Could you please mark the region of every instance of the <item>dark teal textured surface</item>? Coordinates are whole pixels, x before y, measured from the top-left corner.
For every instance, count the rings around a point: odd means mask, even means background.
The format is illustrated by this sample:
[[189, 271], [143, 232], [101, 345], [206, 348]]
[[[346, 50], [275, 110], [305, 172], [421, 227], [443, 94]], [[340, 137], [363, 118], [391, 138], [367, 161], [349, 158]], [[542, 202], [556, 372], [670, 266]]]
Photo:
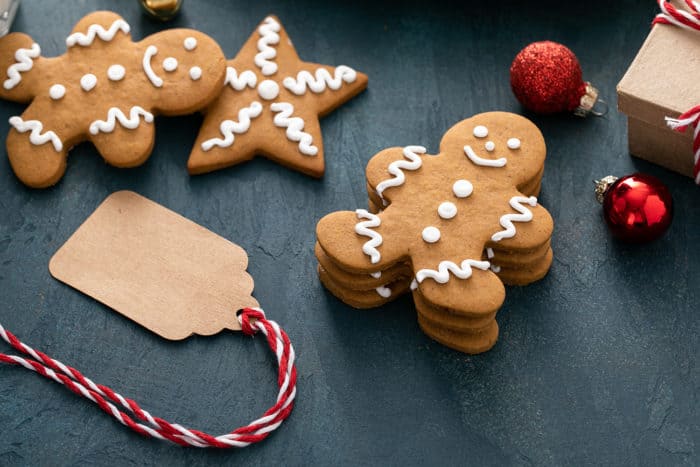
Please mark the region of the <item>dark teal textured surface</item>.
[[[0, 160], [0, 322], [27, 342], [138, 401], [154, 415], [217, 434], [253, 420], [275, 400], [275, 362], [261, 338], [251, 339], [232, 333], [168, 343], [49, 276], [48, 259], [107, 195], [122, 188], [137, 191], [241, 245], [249, 254], [256, 296], [269, 315], [285, 327], [299, 353], [299, 401], [289, 421], [261, 445], [238, 452], [208, 452], [142, 439], [65, 389], [18, 368], [0, 367], [0, 465], [195, 465], [232, 463], [244, 465], [583, 465], [700, 465], [700, 372], [697, 361], [700, 345], [700, 190], [689, 179], [628, 156], [625, 118], [615, 111], [615, 86], [647, 35], [655, 1], [581, 2], [375, 2], [185, 0], [183, 15], [166, 27], [185, 26], [204, 30], [232, 57], [266, 13], [278, 14], [303, 58], [320, 63], [350, 65], [370, 75], [369, 89], [322, 121], [327, 162], [325, 178], [317, 181], [261, 159], [209, 175], [189, 178], [185, 163], [202, 117], [157, 118], [157, 142], [151, 159], [139, 169], [121, 170], [106, 166], [86, 143], [72, 151], [66, 176], [54, 189], [31, 191], [16, 180], [4, 155]], [[510, 93], [508, 69], [513, 56], [529, 42], [546, 39], [564, 42], [578, 54], [586, 79], [596, 84], [613, 107], [606, 118], [531, 117], [540, 126], [550, 149], [540, 199], [556, 220], [553, 267], [545, 280], [524, 288], [510, 288], [498, 319], [502, 331], [497, 346], [485, 355], [470, 357], [433, 343], [418, 328], [409, 296], [376, 310], [356, 312], [323, 290], [316, 277], [313, 250], [316, 220], [331, 211], [367, 206], [363, 168], [372, 155], [388, 146], [422, 144], [435, 153], [442, 134], [454, 123], [477, 112], [493, 110], [523, 111]], [[676, 219], [667, 235], [649, 246], [628, 246], [610, 238], [593, 195], [591, 179], [610, 174], [625, 174], [640, 170], [657, 176], [669, 185], [676, 202]], [[135, 1], [23, 1], [13, 30], [32, 34], [46, 55], [62, 54], [65, 38], [76, 21], [91, 10], [111, 7], [124, 16], [137, 39], [163, 28], [142, 16]], [[9, 117], [21, 113], [23, 105], [0, 102], [0, 135], [7, 135]]]

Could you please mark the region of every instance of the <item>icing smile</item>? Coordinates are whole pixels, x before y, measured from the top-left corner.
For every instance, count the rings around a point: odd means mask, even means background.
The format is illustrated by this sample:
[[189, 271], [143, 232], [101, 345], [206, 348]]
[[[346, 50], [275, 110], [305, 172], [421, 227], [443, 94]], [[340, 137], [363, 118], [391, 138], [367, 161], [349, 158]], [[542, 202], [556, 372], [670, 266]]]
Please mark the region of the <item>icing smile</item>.
[[151, 82], [154, 86], [159, 87], [163, 87], [163, 81], [154, 71], [151, 65], [151, 60], [153, 56], [157, 54], [158, 50], [156, 46], [150, 44], [144, 53], [142, 63], [144, 71]]
[[466, 145], [464, 148], [465, 155], [475, 164], [480, 166], [491, 167], [504, 167], [507, 163], [507, 159], [503, 157], [496, 159], [486, 159], [479, 156], [473, 150], [470, 145]]

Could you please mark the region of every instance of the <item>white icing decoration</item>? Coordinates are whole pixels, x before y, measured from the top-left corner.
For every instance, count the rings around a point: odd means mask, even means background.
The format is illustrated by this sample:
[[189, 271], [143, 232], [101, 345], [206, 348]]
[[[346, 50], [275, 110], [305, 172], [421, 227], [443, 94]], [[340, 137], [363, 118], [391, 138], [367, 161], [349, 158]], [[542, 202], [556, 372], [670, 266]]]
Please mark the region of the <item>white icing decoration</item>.
[[100, 120], [96, 120], [90, 124], [89, 131], [92, 135], [96, 135], [101, 132], [104, 133], [110, 133], [114, 131], [117, 120], [123, 128], [132, 129], [136, 129], [140, 124], [140, 116], [145, 122], [149, 123], [153, 122], [154, 115], [139, 106], [134, 106], [130, 108], [129, 118], [117, 107], [113, 107], [108, 110], [106, 121]]
[[414, 278], [411, 283], [410, 285], [410, 289], [411, 291], [415, 291], [418, 287], [418, 283], [416, 279]]
[[189, 73], [191, 79], [195, 81], [200, 79], [202, 75], [202, 70], [199, 66], [194, 66], [190, 68]]
[[478, 138], [484, 138], [489, 135], [488, 134], [488, 128], [482, 125], [479, 125], [474, 127], [473, 131], [473, 135]]
[[21, 80], [21, 73], [31, 70], [33, 67], [33, 59], [39, 57], [41, 53], [40, 45], [33, 43], [29, 49], [23, 48], [19, 48], [14, 55], [16, 61], [17, 62], [8, 67], [7, 72], [8, 79], [4, 81], [3, 85], [6, 90], [10, 90], [16, 86]]
[[343, 83], [352, 83], [356, 80], [357, 72], [348, 66], [341, 65], [335, 68], [333, 77], [326, 68], [318, 68], [313, 76], [309, 71], [303, 70], [298, 73], [296, 79], [292, 77], [286, 77], [283, 81], [283, 86], [296, 95], [305, 95], [307, 88], [315, 93], [320, 93], [324, 91], [328, 88], [332, 90], [339, 90]]
[[494, 273], [499, 273], [501, 271], [501, 267], [496, 265], [492, 264], [490, 268]]
[[376, 279], [377, 279], [381, 278], [382, 274], [381, 270], [376, 272], [370, 273], [370, 276]]
[[534, 208], [537, 204], [537, 198], [533, 196], [528, 197], [520, 196], [515, 196], [510, 199], [510, 206], [515, 210], [519, 212], [519, 214], [506, 214], [500, 217], [500, 224], [505, 229], [492, 235], [491, 240], [497, 242], [505, 238], [510, 238], [514, 237], [516, 233], [516, 229], [513, 222], [530, 222], [533, 218], [533, 214], [523, 203], [527, 204]]
[[406, 160], [398, 160], [393, 162], [389, 165], [387, 170], [393, 177], [377, 184], [376, 189], [377, 195], [383, 200], [383, 193], [387, 188], [399, 186], [405, 183], [405, 175], [403, 170], [409, 170], [413, 171], [419, 169], [422, 165], [422, 161], [419, 154], [426, 154], [426, 148], [421, 146], [407, 146], [403, 148], [403, 155]]
[[440, 230], [433, 226], [429, 226], [424, 228], [422, 232], [422, 237], [425, 242], [430, 243], [435, 243], [440, 240], [441, 234]]
[[453, 185], [453, 192], [456, 197], [461, 198], [465, 198], [471, 195], [473, 191], [473, 185], [467, 180], [460, 179], [456, 181]]
[[173, 72], [177, 69], [178, 65], [178, 62], [176, 58], [172, 57], [168, 57], [166, 58], [165, 58], [162, 65], [164, 70], [167, 72]]
[[362, 249], [365, 254], [369, 256], [372, 264], [375, 264], [380, 261], [381, 255], [377, 249], [383, 242], [382, 236], [369, 228], [375, 228], [381, 225], [381, 221], [378, 216], [363, 209], [357, 209], [356, 212], [358, 219], [369, 219], [365, 221], [358, 222], [355, 227], [355, 231], [358, 235], [370, 237], [370, 240], [364, 243]]
[[29, 138], [31, 144], [36, 145], [42, 145], [50, 141], [53, 145], [54, 149], [58, 152], [62, 150], [63, 146], [62, 142], [55, 132], [51, 131], [48, 131], [42, 134], [43, 124], [37, 120], [30, 120], [24, 121], [20, 116], [14, 116], [9, 119], [9, 122], [18, 132], [23, 133], [31, 131]]
[[438, 283], [443, 284], [449, 281], [449, 273], [452, 272], [458, 279], [467, 279], [472, 276], [472, 267], [474, 267], [485, 271], [489, 269], [490, 265], [489, 261], [478, 261], [470, 259], [465, 259], [460, 266], [451, 261], [441, 261], [438, 266], [438, 270], [426, 269], [419, 270], [416, 274], [416, 279], [418, 283], [422, 283], [427, 278], [432, 278]]
[[318, 148], [312, 144], [313, 138], [309, 133], [302, 131], [304, 127], [305, 123], [303, 119], [298, 117], [294, 117], [290, 118], [294, 110], [293, 104], [282, 102], [276, 103], [271, 104], [270, 109], [276, 114], [273, 119], [274, 126], [286, 128], [286, 135], [287, 139], [294, 142], [298, 142], [298, 147], [300, 152], [305, 155], [314, 156], [318, 153]]
[[482, 158], [475, 153], [471, 147], [468, 145], [464, 147], [464, 151], [468, 158], [475, 164], [480, 166], [491, 167], [503, 167], [507, 164], [507, 159], [502, 157], [498, 159], [486, 159]]
[[486, 248], [487, 256], [488, 259], [492, 259], [495, 255], [493, 249], [491, 248]]
[[276, 82], [272, 80], [266, 79], [261, 82], [258, 86], [258, 93], [262, 99], [268, 100], [272, 100], [278, 97], [280, 91], [279, 86]]
[[151, 61], [152, 57], [158, 53], [157, 47], [153, 45], [149, 45], [144, 53], [143, 57], [142, 64], [144, 71], [151, 82], [154, 86], [159, 88], [163, 86], [163, 81], [153, 70], [151, 66]]
[[108, 78], [113, 81], [119, 81], [123, 79], [125, 75], [125, 69], [123, 65], [117, 64], [113, 64], [108, 68], [107, 73]]
[[521, 141], [517, 138], [511, 138], [507, 140], [507, 147], [514, 150], [519, 149], [521, 145]]
[[495, 149], [495, 143], [492, 141], [487, 141], [485, 144], [485, 149], [489, 152], [493, 152]]
[[49, 94], [50, 98], [54, 100], [58, 100], [62, 99], [65, 95], [66, 90], [64, 86], [60, 84], [53, 84], [49, 90]]
[[457, 213], [457, 208], [455, 204], [447, 201], [440, 204], [438, 208], [438, 214], [441, 218], [446, 219], [451, 219], [455, 217]]
[[262, 111], [262, 104], [254, 100], [249, 107], [241, 108], [238, 113], [238, 121], [226, 120], [222, 121], [220, 125], [220, 131], [224, 139], [214, 138], [205, 141], [200, 145], [204, 151], [208, 151], [215, 146], [223, 148], [231, 146], [234, 142], [235, 138], [234, 134], [241, 134], [245, 133], [249, 130], [251, 123], [251, 119], [259, 116]]
[[89, 73], [82, 76], [80, 80], [80, 84], [82, 89], [87, 92], [91, 91], [97, 84], [97, 77], [93, 74]]
[[130, 31], [130, 27], [128, 23], [122, 19], [116, 19], [106, 31], [103, 26], [98, 24], [93, 24], [88, 27], [87, 34], [85, 34], [78, 32], [71, 34], [66, 40], [67, 47], [73, 47], [74, 45], [87, 46], [91, 45], [94, 41], [95, 37], [97, 36], [104, 41], [111, 41], [119, 30], [123, 31], [127, 35]]
[[254, 72], [247, 70], [243, 71], [239, 76], [235, 68], [228, 66], [226, 70], [226, 76], [224, 84], [229, 84], [234, 90], [241, 91], [247, 86], [254, 88], [257, 83], [257, 77]]
[[388, 287], [384, 286], [380, 286], [375, 289], [378, 294], [382, 297], [385, 298], [389, 298], [391, 295], [391, 291]]
[[195, 49], [197, 45], [197, 41], [196, 38], [192, 37], [186, 37], [183, 43], [184, 48], [188, 51], [191, 51]]
[[276, 58], [277, 53], [275, 48], [270, 46], [279, 43], [280, 36], [277, 34], [280, 30], [280, 24], [271, 17], [267, 17], [259, 27], [258, 32], [261, 36], [257, 43], [259, 53], [255, 55], [254, 62], [261, 70], [263, 75], [268, 76], [274, 74], [278, 68], [277, 64], [271, 61]]

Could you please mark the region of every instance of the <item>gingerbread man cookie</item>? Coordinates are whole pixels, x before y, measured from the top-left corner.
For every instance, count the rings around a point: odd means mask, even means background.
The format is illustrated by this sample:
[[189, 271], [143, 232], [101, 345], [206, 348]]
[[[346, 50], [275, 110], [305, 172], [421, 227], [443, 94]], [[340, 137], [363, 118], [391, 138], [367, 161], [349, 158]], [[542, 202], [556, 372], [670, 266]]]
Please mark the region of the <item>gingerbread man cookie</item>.
[[207, 110], [207, 114], [188, 162], [189, 173], [198, 174], [213, 171], [249, 160], [257, 154], [262, 155], [281, 164], [315, 177], [323, 176], [324, 158], [319, 119], [364, 90], [367, 85], [367, 76], [347, 66], [330, 67], [300, 60], [288, 35], [276, 17], [268, 16], [250, 37], [236, 57], [228, 63], [225, 86], [220, 96]]
[[139, 42], [132, 42], [129, 26], [123, 18], [113, 12], [94, 12], [80, 20], [66, 40], [67, 53], [55, 58], [42, 58], [40, 47], [26, 34], [14, 33], [0, 39], [0, 70], [6, 70], [6, 78], [0, 88], [0, 97], [20, 102], [32, 102], [22, 115], [10, 118], [11, 129], [6, 142], [9, 159], [14, 171], [20, 180], [31, 187], [41, 188], [55, 184], [65, 172], [67, 154], [70, 148], [82, 141], [90, 140], [108, 164], [119, 167], [133, 167], [144, 163], [150, 154], [154, 143], [154, 115], [182, 115], [201, 109], [218, 95], [225, 77], [225, 58], [220, 48], [211, 38], [200, 32], [187, 29], [173, 29], [151, 35]]
[[321, 281], [330, 291], [349, 304], [362, 308], [378, 306], [411, 289], [418, 314], [419, 325], [432, 338], [455, 349], [470, 353], [484, 352], [495, 344], [499, 332], [495, 316], [505, 297], [504, 283], [524, 285], [541, 278], [548, 272], [552, 260], [551, 239], [553, 222], [548, 212], [537, 203], [546, 152], [545, 141], [536, 126], [522, 116], [501, 112], [491, 112], [474, 116], [455, 125], [443, 137], [438, 155], [428, 155], [425, 148], [418, 146], [385, 149], [371, 159], [366, 170], [371, 212], [363, 209], [331, 213], [318, 222], [316, 253]]

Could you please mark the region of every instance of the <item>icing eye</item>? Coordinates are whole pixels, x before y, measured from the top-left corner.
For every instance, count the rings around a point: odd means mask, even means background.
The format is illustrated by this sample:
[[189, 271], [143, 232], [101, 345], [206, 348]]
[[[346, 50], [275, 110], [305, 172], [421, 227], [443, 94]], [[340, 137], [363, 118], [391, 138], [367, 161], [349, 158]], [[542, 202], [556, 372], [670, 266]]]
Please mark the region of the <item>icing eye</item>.
[[80, 80], [80, 84], [82, 89], [87, 92], [91, 90], [95, 87], [97, 83], [97, 79], [95, 75], [93, 74], [86, 74], [82, 76]]
[[517, 138], [509, 138], [507, 142], [507, 147], [510, 149], [519, 149], [521, 145], [521, 141]]
[[267, 100], [271, 100], [276, 98], [279, 94], [279, 85], [275, 81], [271, 80], [263, 80], [258, 87], [258, 92], [261, 98]]
[[430, 243], [434, 243], [439, 241], [441, 234], [439, 229], [433, 226], [425, 227], [422, 233], [422, 237], [425, 242]]
[[58, 100], [64, 97], [66, 90], [64, 86], [60, 84], [55, 84], [50, 87], [49, 94], [52, 100]]
[[457, 208], [455, 204], [451, 202], [444, 202], [439, 205], [438, 210], [438, 214], [441, 218], [446, 219], [451, 219], [455, 217], [457, 213]]
[[473, 128], [473, 135], [478, 138], [484, 138], [489, 135], [488, 134], [488, 128], [482, 125], [479, 125]]
[[193, 66], [189, 71], [190, 78], [195, 81], [200, 79], [202, 75], [202, 71], [200, 67], [196, 66]]
[[453, 185], [453, 192], [456, 197], [461, 198], [465, 198], [471, 195], [473, 191], [473, 186], [469, 181], [465, 180], [457, 180]]
[[485, 149], [489, 152], [493, 152], [495, 149], [495, 144], [493, 141], [489, 141], [485, 143]]
[[167, 57], [163, 62], [163, 69], [167, 72], [172, 72], [176, 70], [178, 66], [178, 60], [173, 57]]
[[107, 71], [107, 75], [110, 80], [114, 81], [118, 81], [124, 78], [125, 74], [125, 69], [122, 65], [114, 64], [109, 67]]
[[188, 51], [191, 51], [195, 49], [197, 45], [197, 40], [193, 37], [188, 37], [184, 40], [183, 44], [184, 48]]

